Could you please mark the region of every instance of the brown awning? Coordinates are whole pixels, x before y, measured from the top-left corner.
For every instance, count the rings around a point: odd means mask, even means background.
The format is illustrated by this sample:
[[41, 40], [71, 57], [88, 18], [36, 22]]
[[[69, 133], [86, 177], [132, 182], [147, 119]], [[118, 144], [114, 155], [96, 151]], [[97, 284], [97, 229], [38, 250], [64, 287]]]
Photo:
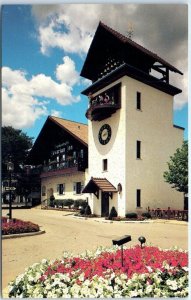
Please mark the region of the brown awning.
[[84, 188], [82, 192], [85, 193], [94, 193], [98, 190], [100, 190], [104, 192], [117, 192], [117, 189], [105, 178], [94, 178], [92, 177], [88, 183]]

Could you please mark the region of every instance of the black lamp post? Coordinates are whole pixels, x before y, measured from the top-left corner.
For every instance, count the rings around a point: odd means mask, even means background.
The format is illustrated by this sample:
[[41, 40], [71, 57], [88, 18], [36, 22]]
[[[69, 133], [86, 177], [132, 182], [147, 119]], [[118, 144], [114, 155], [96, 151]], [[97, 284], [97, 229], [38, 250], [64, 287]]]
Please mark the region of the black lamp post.
[[13, 219], [12, 218], [12, 198], [11, 189], [11, 185], [12, 173], [14, 169], [14, 165], [10, 160], [7, 164], [7, 168], [9, 175], [9, 220]]
[[141, 248], [143, 248], [142, 245], [143, 244], [146, 242], [146, 238], [142, 236], [141, 235], [138, 239], [141, 244]]
[[121, 246], [121, 258], [122, 268], [124, 264], [123, 263], [123, 244], [128, 242], [131, 241], [131, 237], [130, 235], [127, 235], [123, 236], [117, 239], [113, 240], [112, 239], [113, 245], [116, 245]]

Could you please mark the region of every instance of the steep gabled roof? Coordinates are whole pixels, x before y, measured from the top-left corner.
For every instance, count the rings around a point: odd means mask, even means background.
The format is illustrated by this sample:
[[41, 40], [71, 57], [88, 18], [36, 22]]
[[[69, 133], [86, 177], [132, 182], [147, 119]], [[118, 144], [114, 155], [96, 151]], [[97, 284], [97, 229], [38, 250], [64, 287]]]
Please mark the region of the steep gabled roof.
[[64, 119], [52, 116], [48, 116], [48, 117], [41, 130], [29, 154], [27, 161], [28, 164], [41, 164], [43, 160], [48, 158], [52, 149], [55, 145], [57, 143], [64, 139], [73, 139], [74, 142], [80, 144], [84, 147], [88, 148], [88, 126], [84, 124]]
[[88, 126], [85, 124], [80, 123], [64, 119], [52, 116], [49, 117], [49, 118], [58, 125], [62, 127], [62, 128], [66, 130], [78, 140], [85, 144], [88, 144]]
[[149, 69], [156, 63], [162, 64], [162, 67], [168, 68], [171, 71], [181, 74], [183, 74], [182, 72], [156, 54], [138, 44], [129, 38], [125, 36], [101, 22], [100, 22], [98, 26], [87, 55], [80, 75], [93, 81], [95, 81], [98, 79], [98, 75], [102, 67], [106, 63], [106, 59], [110, 56], [114, 55], [122, 61], [128, 64], [138, 68], [146, 72], [149, 72]]
[[184, 74], [183, 73], [166, 61], [160, 57], [156, 54], [154, 53], [142, 46], [137, 43], [129, 38], [125, 36], [113, 29], [108, 26], [102, 22], [100, 22], [100, 26], [101, 26], [107, 30], [122, 42], [125, 44], [127, 44], [131, 45], [139, 50], [145, 54], [153, 58], [156, 62], [160, 62], [161, 63], [165, 66], [169, 67], [170, 70], [176, 72], [180, 74]]

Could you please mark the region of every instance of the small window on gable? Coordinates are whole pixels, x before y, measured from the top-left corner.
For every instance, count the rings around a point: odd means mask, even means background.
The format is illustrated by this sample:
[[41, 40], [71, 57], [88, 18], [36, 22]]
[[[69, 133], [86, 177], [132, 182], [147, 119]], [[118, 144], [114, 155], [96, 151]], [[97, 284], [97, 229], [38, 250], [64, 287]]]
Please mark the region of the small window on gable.
[[108, 160], [107, 159], [103, 159], [103, 171], [107, 171], [108, 169]]
[[136, 106], [137, 110], [141, 110], [141, 94], [142, 93], [138, 92], [137, 93]]

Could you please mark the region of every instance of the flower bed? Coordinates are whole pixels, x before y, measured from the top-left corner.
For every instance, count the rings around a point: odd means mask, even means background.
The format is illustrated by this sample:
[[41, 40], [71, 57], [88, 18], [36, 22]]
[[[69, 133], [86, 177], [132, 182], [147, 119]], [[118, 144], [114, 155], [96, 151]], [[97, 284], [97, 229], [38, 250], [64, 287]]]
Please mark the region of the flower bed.
[[[148, 220], [148, 218], [141, 216], [136, 217], [138, 218], [131, 218], [121, 217], [120, 216], [112, 218], [113, 221], [140, 221], [138, 222]], [[105, 218], [108, 219], [110, 218]]]
[[37, 263], [27, 269], [25, 273], [19, 276], [9, 284], [9, 297], [14, 297], [25, 298], [29, 297], [34, 298], [57, 298], [61, 297], [68, 298], [90, 298], [145, 297], [188, 297], [188, 256], [187, 252], [175, 250], [162, 250], [156, 247], [146, 247], [142, 249], [138, 246], [128, 249], [124, 247], [124, 267], [121, 266], [121, 251], [118, 247], [114, 246], [112, 248], [106, 249], [99, 249], [94, 253], [87, 251], [85, 254], [75, 257], [65, 252], [63, 260], [56, 260], [52, 262], [44, 259], [41, 263]]
[[[9, 220], [6, 217], [2, 217], [2, 235], [18, 234], [32, 232], [36, 232], [40, 230], [38, 225], [37, 225], [33, 223], [24, 221], [17, 219], [13, 219]], [[7, 220], [9, 221], [8, 223]]]

